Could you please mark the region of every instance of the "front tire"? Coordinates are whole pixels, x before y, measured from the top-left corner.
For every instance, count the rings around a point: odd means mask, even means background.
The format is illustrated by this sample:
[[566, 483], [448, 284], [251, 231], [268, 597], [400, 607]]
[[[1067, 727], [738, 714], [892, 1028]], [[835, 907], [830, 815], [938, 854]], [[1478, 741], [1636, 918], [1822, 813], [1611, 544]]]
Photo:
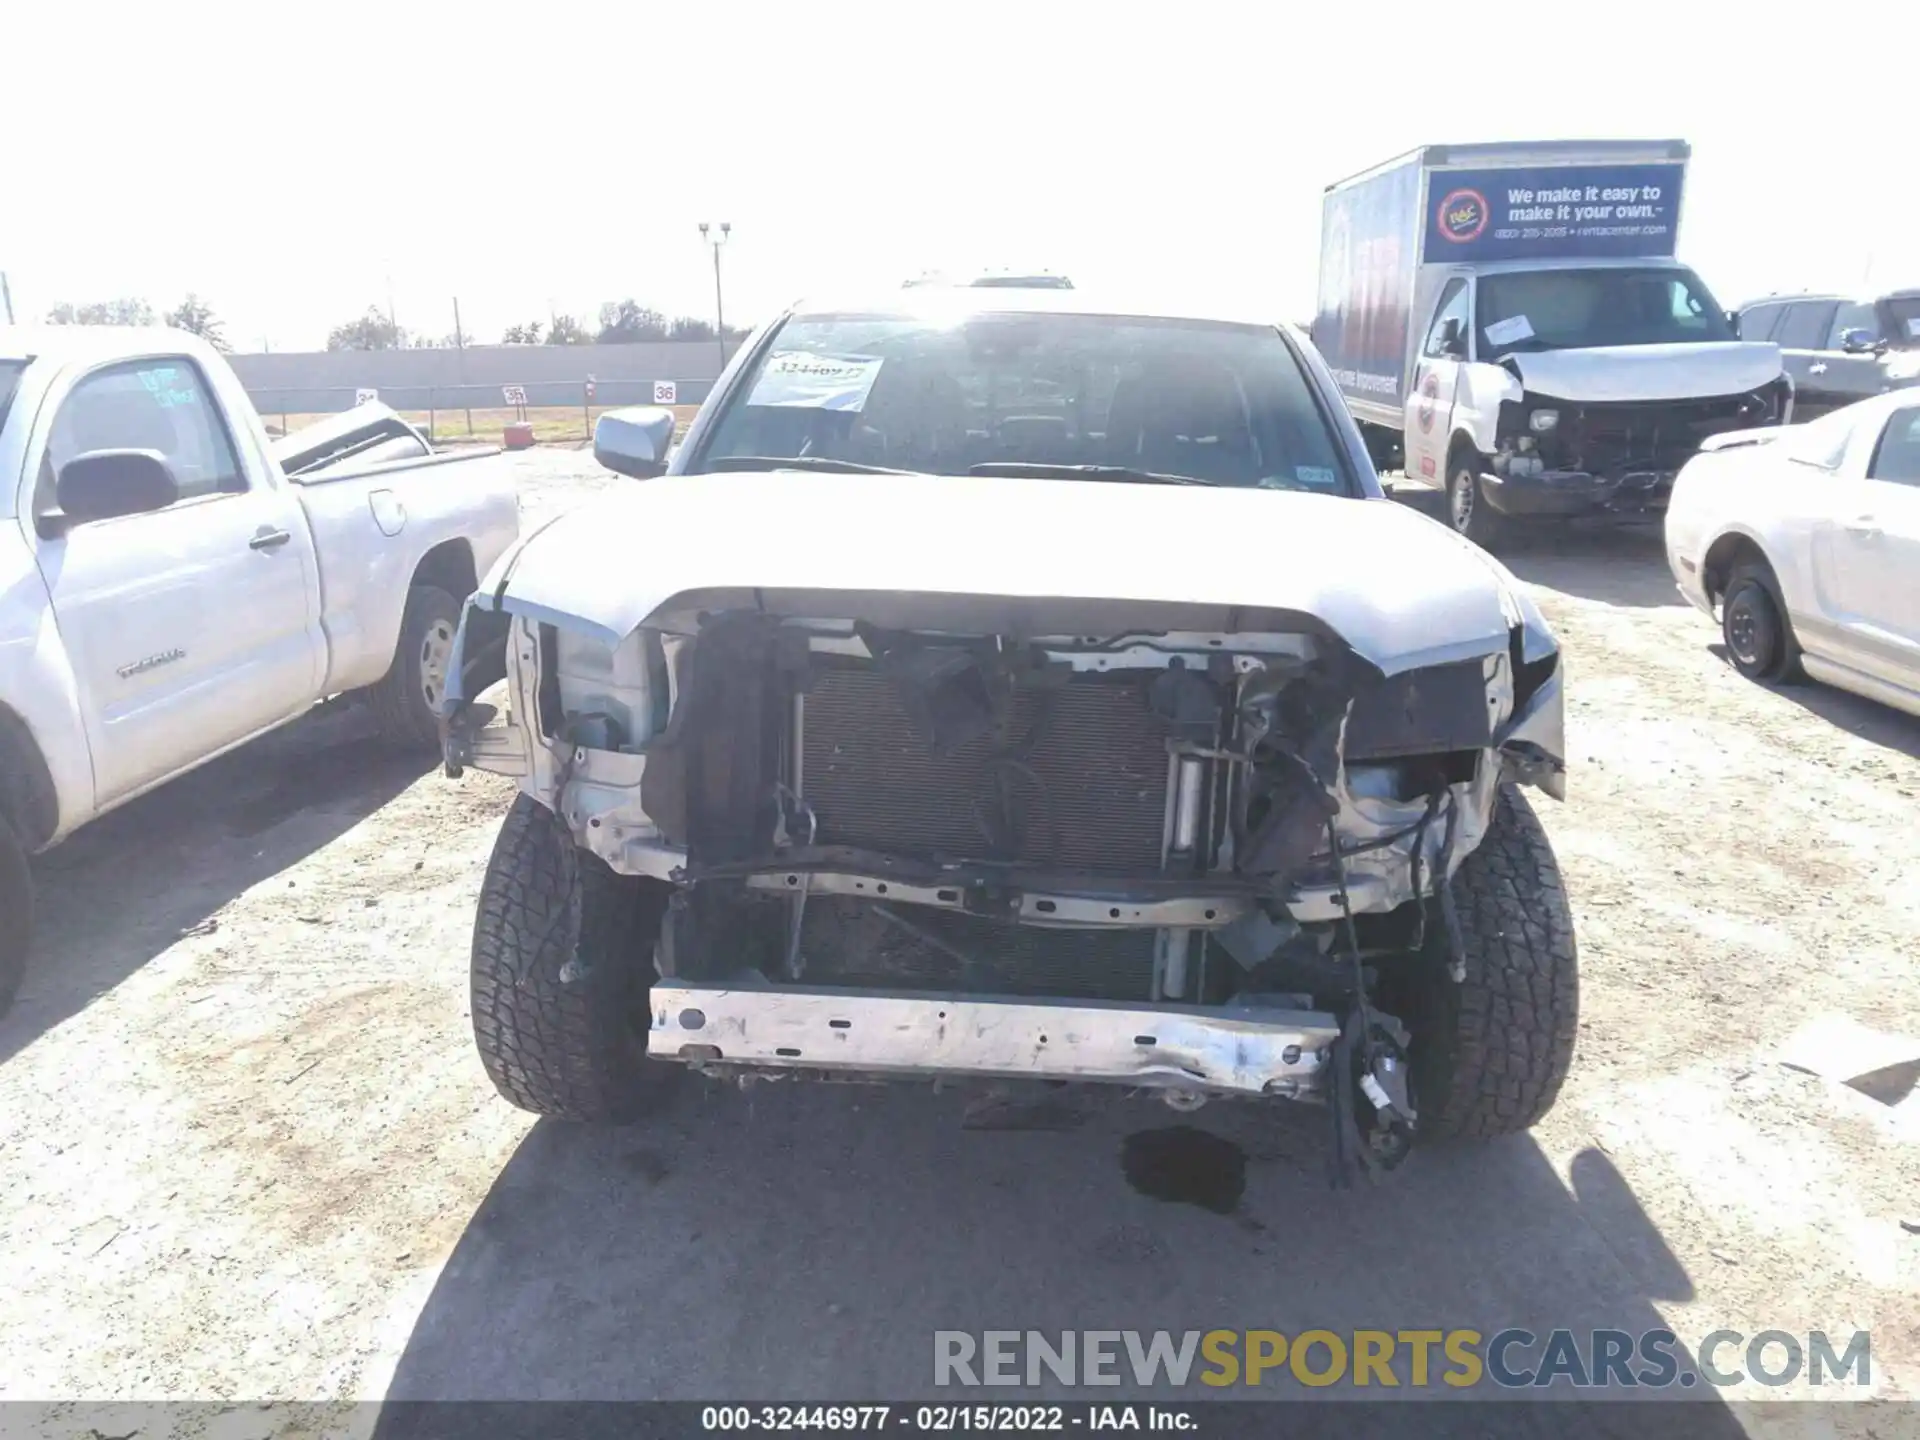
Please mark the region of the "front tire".
[[1559, 870], [1545, 831], [1525, 798], [1512, 785], [1502, 785], [1482, 844], [1459, 866], [1451, 883], [1464, 935], [1464, 980], [1449, 977], [1443, 926], [1429, 926], [1430, 949], [1422, 958], [1412, 1021], [1412, 1080], [1420, 1134], [1425, 1139], [1488, 1138], [1526, 1131], [1552, 1108], [1571, 1065], [1578, 1023], [1577, 955], [1572, 918]]
[[5, 819], [0, 817], [0, 1017], [8, 1012], [24, 978], [26, 959], [33, 932], [33, 900], [31, 878], [24, 846]]
[[1784, 610], [1773, 573], [1762, 563], [1746, 562], [1733, 569], [1721, 606], [1723, 639], [1730, 661], [1741, 675], [1755, 681], [1792, 681], [1800, 678], [1800, 648]]
[[1508, 537], [1509, 528], [1504, 519], [1488, 502], [1479, 483], [1479, 455], [1471, 450], [1457, 450], [1450, 459], [1447, 489], [1448, 519], [1455, 531], [1486, 550]]
[[486, 1072], [504, 1098], [535, 1114], [586, 1122], [628, 1123], [649, 1109], [679, 1068], [645, 1058], [653, 941], [661, 914], [659, 893], [646, 882], [618, 875], [595, 856], [578, 848], [560, 817], [525, 795], [517, 797], [503, 824], [483, 882], [471, 950], [471, 1011], [475, 1040]]
[[397, 749], [432, 752], [440, 746], [439, 705], [444, 695], [453, 642], [460, 618], [460, 604], [451, 594], [433, 585], [416, 585], [409, 591], [394, 659], [387, 675], [368, 694], [382, 736]]

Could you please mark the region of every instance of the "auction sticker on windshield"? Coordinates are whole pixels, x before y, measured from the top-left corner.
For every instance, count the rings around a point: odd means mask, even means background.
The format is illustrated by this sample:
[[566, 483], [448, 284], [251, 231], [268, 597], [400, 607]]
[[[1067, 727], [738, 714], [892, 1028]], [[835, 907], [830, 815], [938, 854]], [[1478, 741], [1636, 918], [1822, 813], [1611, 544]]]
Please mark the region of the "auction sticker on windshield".
[[1484, 333], [1489, 342], [1496, 345], [1502, 345], [1516, 343], [1533, 337], [1535, 333], [1526, 315], [1513, 316], [1484, 326]]
[[859, 412], [865, 405], [883, 362], [879, 357], [821, 355], [803, 350], [773, 354], [767, 361], [746, 402], [750, 406], [807, 408], [844, 412]]

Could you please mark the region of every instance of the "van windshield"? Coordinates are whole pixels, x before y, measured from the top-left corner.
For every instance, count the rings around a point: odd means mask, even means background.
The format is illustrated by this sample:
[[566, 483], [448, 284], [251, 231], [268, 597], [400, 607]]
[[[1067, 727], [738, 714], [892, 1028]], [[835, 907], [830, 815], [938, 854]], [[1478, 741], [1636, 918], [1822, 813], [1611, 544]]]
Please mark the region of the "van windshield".
[[1723, 310], [1692, 272], [1681, 269], [1593, 268], [1486, 274], [1478, 281], [1476, 318], [1482, 359], [1515, 352], [1619, 346], [1730, 341], [1736, 338]]
[[1298, 358], [1273, 327], [1158, 318], [1015, 311], [950, 315], [829, 313], [795, 316], [733, 387], [693, 468], [711, 470], [860, 467], [955, 475], [1080, 472], [1087, 479], [1147, 479], [1355, 494], [1335, 426], [1316, 401]]

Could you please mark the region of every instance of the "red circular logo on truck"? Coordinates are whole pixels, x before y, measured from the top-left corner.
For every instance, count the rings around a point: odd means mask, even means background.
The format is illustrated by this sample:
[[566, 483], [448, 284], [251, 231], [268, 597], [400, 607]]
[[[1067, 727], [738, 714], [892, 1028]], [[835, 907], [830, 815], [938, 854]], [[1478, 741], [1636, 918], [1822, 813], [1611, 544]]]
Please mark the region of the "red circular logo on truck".
[[1423, 432], [1431, 431], [1435, 418], [1439, 383], [1438, 370], [1429, 369], [1422, 380], [1419, 389], [1420, 398], [1416, 411], [1416, 418], [1419, 429]]
[[1476, 239], [1487, 227], [1490, 212], [1487, 200], [1480, 192], [1466, 187], [1449, 192], [1440, 203], [1436, 218], [1440, 234], [1450, 242], [1465, 243]]

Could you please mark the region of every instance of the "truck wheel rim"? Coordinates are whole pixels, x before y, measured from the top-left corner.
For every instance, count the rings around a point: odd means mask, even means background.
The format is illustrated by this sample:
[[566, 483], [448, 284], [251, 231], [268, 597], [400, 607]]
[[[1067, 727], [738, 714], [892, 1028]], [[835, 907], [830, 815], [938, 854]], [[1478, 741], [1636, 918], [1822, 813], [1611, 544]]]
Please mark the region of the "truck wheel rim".
[[429, 710], [437, 712], [443, 694], [453, 639], [453, 627], [448, 621], [436, 620], [428, 628], [422, 641], [420, 661], [420, 680], [422, 696]]
[[1456, 475], [1452, 491], [1450, 508], [1455, 528], [1463, 533], [1471, 524], [1475, 502], [1473, 478], [1464, 471]]

